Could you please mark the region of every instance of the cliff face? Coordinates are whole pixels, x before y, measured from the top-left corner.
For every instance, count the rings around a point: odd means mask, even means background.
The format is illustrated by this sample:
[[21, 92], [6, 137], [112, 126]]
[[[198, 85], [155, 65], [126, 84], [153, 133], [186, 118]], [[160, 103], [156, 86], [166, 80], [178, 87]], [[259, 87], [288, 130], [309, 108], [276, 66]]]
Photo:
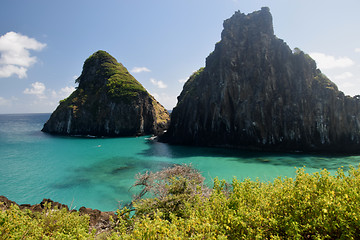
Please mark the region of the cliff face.
[[286, 151], [328, 151], [360, 153], [360, 100], [345, 95], [316, 67], [316, 63], [307, 55], [297, 49], [292, 52], [286, 43], [275, 36], [273, 31], [272, 18], [268, 8], [262, 8], [261, 10], [247, 15], [237, 12], [229, 19], [225, 21], [220, 42], [216, 44], [215, 49], [206, 59], [206, 67], [193, 74], [185, 84], [183, 90], [178, 98], [178, 103], [171, 114], [171, 123], [164, 140], [174, 144], [182, 144], [212, 146], [225, 146]]
[[167, 127], [167, 123], [169, 119], [169, 114], [145, 89], [127, 70], [123, 65], [105, 51], [98, 51], [91, 56], [85, 61], [81, 76], [76, 80], [79, 84], [78, 88], [66, 99], [62, 100], [57, 108], [52, 114], [50, 118], [45, 124], [42, 131], [54, 134], [69, 135], [117, 136], [128, 136], [152, 134], [157, 134], [163, 131]]

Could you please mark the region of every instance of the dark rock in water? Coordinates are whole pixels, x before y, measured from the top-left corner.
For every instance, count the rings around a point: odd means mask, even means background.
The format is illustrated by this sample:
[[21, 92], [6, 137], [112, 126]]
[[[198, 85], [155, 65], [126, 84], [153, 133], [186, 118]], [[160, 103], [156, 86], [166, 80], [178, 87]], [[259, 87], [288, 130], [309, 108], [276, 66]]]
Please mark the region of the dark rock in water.
[[163, 132], [167, 127], [169, 115], [162, 105], [155, 100], [145, 89], [127, 70], [123, 65], [105, 51], [98, 51], [91, 56], [85, 61], [81, 76], [76, 80], [79, 84], [78, 88], [66, 99], [60, 101], [60, 104], [43, 127], [42, 131], [53, 134], [91, 136], [129, 136], [153, 134], [157, 134]]
[[124, 167], [119, 167], [115, 169], [114, 168], [111, 172], [111, 174], [116, 175], [120, 173], [128, 170], [132, 168], [133, 167], [127, 166], [122, 166]]
[[318, 69], [314, 60], [298, 49], [292, 51], [283, 40], [279, 39], [274, 35], [271, 15], [267, 7], [247, 15], [237, 12], [229, 19], [225, 21], [220, 42], [216, 44], [215, 49], [206, 59], [206, 67], [193, 74], [185, 84], [179, 97], [177, 105], [172, 112], [169, 130], [162, 139], [171, 143], [192, 145], [234, 147], [282, 151], [305, 151], [320, 152], [325, 151], [355, 153], [360, 153], [360, 98], [346, 96]]

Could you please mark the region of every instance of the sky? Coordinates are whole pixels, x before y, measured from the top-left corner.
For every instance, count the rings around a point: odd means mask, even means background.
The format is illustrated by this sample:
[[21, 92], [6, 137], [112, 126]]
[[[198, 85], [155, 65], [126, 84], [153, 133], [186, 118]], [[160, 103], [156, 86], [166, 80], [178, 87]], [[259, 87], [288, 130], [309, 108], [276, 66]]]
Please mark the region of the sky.
[[337, 84], [338, 88], [346, 94], [352, 96], [360, 94], [360, 0], [315, 0], [161, 0], [75, 0], [50, 1], [46, 0], [1, 0], [0, 21], [0, 114], [17, 113], [51, 113], [58, 105], [59, 101], [69, 96], [76, 86], [75, 79], [81, 74], [83, 63], [90, 55], [98, 50], [105, 50], [123, 64], [136, 79], [163, 105], [168, 109], [172, 109], [176, 104], [184, 83], [192, 73], [205, 65], [205, 59], [214, 49], [215, 43], [220, 41], [223, 21], [229, 18], [237, 11], [248, 13], [259, 10], [264, 6], [269, 7], [273, 17], [275, 35], [285, 41], [291, 49], [298, 48], [313, 57], [321, 71]]

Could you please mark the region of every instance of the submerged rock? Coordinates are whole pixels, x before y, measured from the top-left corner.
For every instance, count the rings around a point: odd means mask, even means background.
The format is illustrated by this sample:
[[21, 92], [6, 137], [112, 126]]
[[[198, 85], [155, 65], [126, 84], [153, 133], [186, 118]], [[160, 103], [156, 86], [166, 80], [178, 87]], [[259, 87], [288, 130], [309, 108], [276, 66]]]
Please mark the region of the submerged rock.
[[57, 108], [52, 114], [50, 118], [45, 124], [42, 131], [49, 133], [65, 135], [118, 136], [131, 136], [138, 135], [157, 134], [163, 132], [167, 127], [169, 115], [166, 109], [149, 94], [146, 90], [128, 71], [123, 65], [105, 51], [98, 51], [92, 55], [85, 61], [81, 76], [75, 81], [79, 83], [78, 88], [66, 99], [62, 100]]
[[318, 69], [314, 60], [298, 49], [292, 51], [285, 42], [274, 35], [272, 17], [267, 7], [247, 15], [237, 12], [229, 19], [225, 20], [220, 42], [216, 44], [215, 49], [206, 59], [206, 66], [193, 74], [185, 84], [172, 113], [170, 127], [163, 140], [175, 144], [234, 147], [286, 151], [310, 151], [319, 152], [324, 151], [356, 153], [360, 153], [360, 98], [346, 96]]

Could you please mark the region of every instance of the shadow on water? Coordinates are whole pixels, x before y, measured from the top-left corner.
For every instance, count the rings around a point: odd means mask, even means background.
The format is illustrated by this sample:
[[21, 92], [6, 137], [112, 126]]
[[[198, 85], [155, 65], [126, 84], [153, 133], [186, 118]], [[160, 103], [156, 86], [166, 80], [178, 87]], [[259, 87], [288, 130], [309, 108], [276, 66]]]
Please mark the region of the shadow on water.
[[118, 201], [122, 204], [130, 203], [132, 196], [139, 190], [136, 188], [131, 188], [135, 181], [135, 176], [139, 173], [143, 173], [147, 171], [157, 171], [172, 165], [171, 163], [159, 161], [147, 161], [132, 157], [114, 157], [110, 158], [106, 158], [86, 167], [80, 167], [68, 170], [68, 174], [60, 179], [57, 180], [56, 183], [50, 185], [51, 188], [56, 189], [56, 191], [71, 192], [80, 192], [87, 196], [94, 195], [92, 198], [102, 202], [108, 201], [108, 205], [112, 206], [109, 209], [118, 207]]
[[[134, 182], [136, 174], [146, 172], [147, 170], [152, 171], [157, 171], [172, 165], [171, 163], [160, 161], [147, 161], [132, 157], [113, 157], [104, 159], [86, 167], [81, 167], [73, 169], [69, 169], [69, 174], [63, 179], [52, 185], [55, 188], [62, 189], [78, 187], [86, 188], [90, 188], [96, 185], [103, 185], [118, 191], [122, 188], [122, 183], [127, 182]], [[126, 189], [121, 189], [127, 191], [131, 185], [125, 183]]]
[[321, 169], [325, 168], [329, 170], [335, 170], [341, 167], [346, 171], [351, 166], [357, 167], [360, 162], [360, 156], [315, 154], [295, 153], [265, 152], [246, 150], [241, 149], [221, 148], [197, 147], [171, 145], [164, 143], [153, 141], [147, 141], [149, 148], [140, 153], [140, 155], [147, 156], [152, 156], [172, 158], [190, 158], [194, 157], [215, 158], [219, 158], [219, 162], [223, 159], [227, 159], [231, 161], [244, 163], [257, 164], [265, 164], [277, 166], [287, 166], [301, 168], [303, 167]]

